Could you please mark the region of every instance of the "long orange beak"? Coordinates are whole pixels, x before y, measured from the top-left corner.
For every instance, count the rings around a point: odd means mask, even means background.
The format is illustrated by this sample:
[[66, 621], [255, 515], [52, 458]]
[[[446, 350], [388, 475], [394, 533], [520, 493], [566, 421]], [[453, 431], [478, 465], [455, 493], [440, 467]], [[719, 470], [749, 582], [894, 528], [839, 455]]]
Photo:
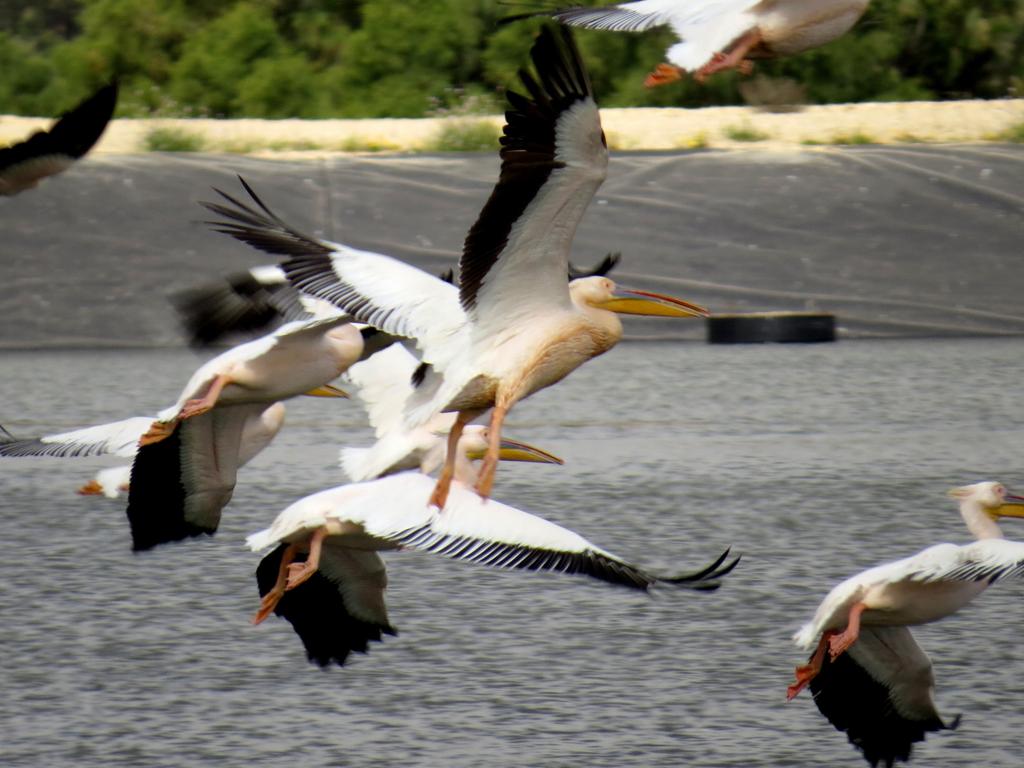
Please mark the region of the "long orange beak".
[[644, 291], [616, 288], [611, 299], [600, 304], [601, 308], [623, 314], [671, 317], [708, 317], [710, 314], [704, 307], [670, 296]]

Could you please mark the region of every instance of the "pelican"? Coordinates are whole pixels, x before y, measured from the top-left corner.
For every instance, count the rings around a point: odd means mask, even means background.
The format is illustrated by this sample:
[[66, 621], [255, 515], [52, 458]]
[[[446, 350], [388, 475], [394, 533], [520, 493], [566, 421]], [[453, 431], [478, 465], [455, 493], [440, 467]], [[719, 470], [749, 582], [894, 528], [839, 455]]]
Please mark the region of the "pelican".
[[406, 403], [404, 417], [410, 426], [423, 424], [440, 411], [458, 413], [449, 435], [447, 458], [429, 503], [443, 509], [453, 475], [456, 446], [464, 426], [493, 407], [489, 424], [489, 445], [476, 487], [482, 497], [491, 495], [504, 418], [515, 402], [562, 379], [580, 365], [612, 348], [623, 335], [618, 313], [683, 317], [705, 317], [705, 309], [673, 297], [620, 288], [608, 277], [588, 277], [567, 284], [568, 254], [577, 225], [606, 173], [608, 153], [590, 84], [569, 31], [544, 29], [530, 52], [538, 74], [519, 73], [530, 98], [509, 91], [500, 179], [465, 241], [457, 288], [403, 262], [350, 248], [338, 249], [290, 228], [255, 199], [276, 227], [268, 228], [249, 219], [245, 211], [232, 217], [239, 223], [223, 225], [238, 239], [264, 243], [276, 236], [290, 258], [281, 265], [292, 284], [304, 292], [333, 303], [355, 319], [393, 335], [414, 339], [423, 361], [416, 390]]
[[328, 384], [358, 359], [363, 350], [362, 335], [337, 311], [333, 317], [289, 322], [270, 334], [228, 350], [200, 367], [188, 382], [175, 404], [162, 411], [139, 441], [139, 449], [134, 462], [127, 510], [135, 550], [148, 549], [158, 544], [217, 531], [221, 511], [230, 499], [235, 483], [241, 431], [245, 421], [275, 402], [301, 394], [341, 397], [346, 393]]
[[[0, 457], [79, 457], [111, 455], [127, 458], [135, 458], [140, 438], [151, 428], [154, 418], [150, 417], [133, 417], [119, 421], [67, 432], [30, 438], [16, 438], [9, 436], [0, 442]], [[248, 413], [241, 426], [238, 465], [244, 465], [264, 449], [273, 439], [283, 424], [285, 409], [283, 403], [273, 403], [268, 407]], [[117, 498], [119, 493], [129, 489], [131, 464], [100, 469], [94, 478], [78, 489], [80, 495], [103, 495], [109, 498]]]
[[116, 81], [103, 87], [62, 116], [46, 131], [37, 131], [25, 141], [0, 149], [0, 196], [11, 196], [36, 186], [45, 178], [62, 172], [87, 153], [100, 138], [113, 114], [117, 102], [118, 86]]
[[276, 547], [262, 562], [257, 575], [262, 601], [252, 623], [260, 623], [273, 611], [289, 620], [304, 642], [310, 660], [323, 666], [344, 662], [351, 651], [366, 652], [368, 643], [394, 633], [385, 606], [386, 569], [378, 551], [414, 549], [496, 567], [569, 572], [644, 591], [659, 583], [707, 591], [718, 588], [720, 579], [734, 568], [739, 558], [725, 564], [728, 550], [713, 563], [697, 572], [674, 576], [656, 576], [622, 560], [567, 529], [495, 500], [487, 503], [461, 482], [455, 482], [445, 511], [436, 511], [425, 504], [434, 482], [421, 472], [408, 471], [378, 479], [329, 489], [301, 499], [284, 510], [269, 528], [249, 536], [246, 542], [254, 552]]
[[[343, 376], [347, 389], [361, 402], [367, 412], [370, 424], [375, 430], [376, 442], [369, 448], [345, 447], [339, 452], [340, 465], [349, 479], [355, 482], [374, 479], [409, 469], [416, 469], [425, 474], [431, 474], [443, 466], [446, 450], [446, 437], [456, 418], [454, 413], [439, 413], [422, 425], [410, 428], [406, 426], [402, 417], [402, 405], [413, 390], [419, 360], [401, 344], [395, 344], [352, 366]], [[489, 443], [487, 429], [481, 425], [468, 425], [461, 436], [456, 454], [456, 475], [464, 483], [472, 483], [477, 473], [470, 462], [483, 458]], [[537, 448], [503, 437], [498, 458], [505, 460], [544, 461], [562, 465], [562, 460]]]
[[345, 397], [345, 393], [327, 385], [361, 357], [363, 349], [363, 337], [350, 323], [348, 318], [334, 310], [330, 316], [289, 322], [269, 334], [232, 348], [207, 362], [192, 375], [175, 404], [160, 412], [148, 431], [140, 440], [141, 447], [169, 437], [178, 422], [206, 413], [216, 406], [260, 403], [266, 404], [303, 394]]
[[748, 75], [752, 68], [751, 59], [782, 57], [797, 54], [828, 43], [848, 32], [866, 10], [869, 0], [638, 0], [617, 5], [589, 8], [572, 7], [548, 12], [535, 12], [508, 17], [508, 21], [530, 16], [549, 15], [565, 24], [593, 29], [637, 32], [668, 25], [680, 40], [666, 51], [667, 63], [659, 64], [645, 80], [645, 86], [651, 87], [678, 80], [691, 71], [699, 82], [716, 72], [735, 68]]
[[1024, 497], [1011, 495], [999, 482], [982, 482], [950, 490], [949, 495], [959, 502], [960, 513], [976, 541], [967, 545], [938, 544], [909, 557], [871, 568], [840, 583], [823, 600], [812, 619], [793, 636], [798, 647], [815, 649], [807, 664], [796, 668], [796, 681], [788, 687], [787, 698], [792, 699], [808, 684], [822, 713], [858, 747], [873, 767], [883, 760], [888, 767], [896, 760], [909, 760], [913, 743], [923, 740], [926, 732], [956, 727], [958, 719], [947, 725], [937, 712], [933, 699], [934, 676], [929, 658], [916, 643], [907, 626], [933, 622], [955, 613], [996, 581], [1024, 576], [1024, 543], [1005, 540], [997, 521], [1001, 517], [1024, 517]]

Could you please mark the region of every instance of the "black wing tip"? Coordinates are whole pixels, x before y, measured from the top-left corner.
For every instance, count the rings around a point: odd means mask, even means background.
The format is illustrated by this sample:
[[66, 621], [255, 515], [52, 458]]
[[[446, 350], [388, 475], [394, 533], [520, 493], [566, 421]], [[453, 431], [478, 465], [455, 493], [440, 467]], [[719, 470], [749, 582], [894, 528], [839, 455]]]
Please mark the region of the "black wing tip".
[[655, 583], [663, 583], [676, 586], [684, 586], [699, 591], [715, 591], [721, 586], [720, 580], [732, 572], [739, 565], [743, 555], [738, 555], [726, 564], [726, 561], [730, 554], [732, 548], [728, 548], [711, 563], [698, 571], [666, 577], [658, 577]]
[[578, 268], [570, 262], [568, 276], [570, 281], [573, 280], [588, 277], [604, 277], [611, 273], [618, 265], [621, 260], [621, 252], [608, 253], [599, 263], [589, 269], [583, 268]]
[[[302, 642], [309, 662], [319, 667], [344, 666], [352, 652], [368, 653], [371, 642], [381, 642], [384, 635], [397, 636], [397, 630], [389, 624], [374, 624], [357, 619], [348, 612], [337, 586], [321, 572], [317, 571], [306, 581], [294, 589], [286, 591], [274, 610], [275, 614], [288, 621]], [[261, 597], [271, 589], [277, 578], [283, 553], [288, 545], [282, 544], [261, 559], [256, 572], [257, 584]], [[306, 554], [298, 554], [295, 562], [304, 562]]]

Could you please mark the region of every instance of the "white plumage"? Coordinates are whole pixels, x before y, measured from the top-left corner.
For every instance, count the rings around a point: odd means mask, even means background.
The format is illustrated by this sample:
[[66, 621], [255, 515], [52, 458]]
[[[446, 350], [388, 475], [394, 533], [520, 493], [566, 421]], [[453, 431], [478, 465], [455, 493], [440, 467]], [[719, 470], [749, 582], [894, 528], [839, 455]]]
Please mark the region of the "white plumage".
[[454, 446], [464, 426], [492, 406], [488, 450], [476, 489], [486, 497], [492, 486], [504, 416], [515, 402], [562, 379], [580, 365], [616, 345], [623, 332], [617, 313], [691, 317], [706, 314], [703, 309], [674, 298], [644, 292], [619, 290], [609, 278], [594, 277], [565, 282], [570, 248], [579, 221], [606, 173], [608, 153], [590, 83], [568, 31], [562, 30], [561, 41], [549, 30], [543, 30], [531, 52], [538, 76], [522, 75], [532, 99], [508, 92], [510, 106], [503, 140], [501, 174], [491, 196], [466, 238], [457, 288], [392, 258], [349, 249], [324, 251], [325, 244], [310, 243], [303, 254], [290, 247], [291, 258], [281, 266], [296, 288], [334, 303], [352, 317], [391, 334], [414, 339], [425, 363], [422, 382], [407, 400], [403, 413], [408, 427], [420, 426], [443, 410], [460, 413], [450, 432], [448, 458], [430, 502], [442, 508], [453, 472]]
[[731, 68], [749, 69], [748, 59], [793, 55], [827, 43], [846, 33], [864, 13], [870, 0], [638, 0], [634, 2], [594, 8], [568, 8], [551, 12], [553, 17], [566, 24], [594, 29], [638, 32], [660, 26], [669, 26], [680, 41], [669, 48], [666, 54], [668, 64], [660, 65], [648, 78], [645, 85], [652, 86], [678, 79], [683, 73], [690, 72], [700, 79], [718, 71]]
[[[124, 420], [61, 433], [31, 438], [11, 438], [0, 442], [0, 457], [56, 457], [63, 458], [111, 455], [127, 458], [135, 458], [141, 438], [153, 424], [154, 417], [132, 417]], [[240, 431], [237, 465], [242, 466], [264, 449], [273, 439], [283, 424], [284, 404], [275, 403], [266, 408], [258, 407], [235, 412], [240, 419]], [[102, 495], [113, 499], [130, 487], [131, 464], [100, 469], [92, 479], [77, 490], [81, 495]]]
[[[275, 610], [290, 620], [304, 641], [311, 659], [321, 664], [342, 663], [352, 649], [365, 651], [366, 642], [392, 630], [384, 608], [383, 593], [386, 581], [382, 562], [372, 552], [412, 548], [494, 567], [577, 573], [644, 591], [659, 582], [709, 591], [735, 566], [736, 560], [723, 566], [728, 551], [709, 566], [694, 573], [668, 577], [653, 575], [620, 559], [569, 530], [531, 514], [493, 500], [485, 503], [478, 495], [456, 481], [444, 512], [433, 509], [425, 504], [434, 484], [431, 478], [414, 471], [326, 490], [299, 500], [283, 511], [269, 528], [247, 537], [247, 543], [255, 552], [279, 545], [261, 565], [260, 584], [263, 601], [254, 621], [258, 623]], [[319, 589], [320, 605], [311, 597], [289, 604], [290, 589]], [[329, 631], [333, 621], [348, 625], [353, 617], [356, 621], [348, 634]], [[329, 589], [321, 582], [305, 583], [317, 574], [332, 585]], [[292, 560], [306, 550], [310, 553], [304, 564]], [[322, 604], [330, 599], [342, 601], [332, 608]], [[363, 557], [359, 564], [351, 560], [356, 553]], [[276, 581], [270, 573], [275, 567], [279, 573]], [[337, 569], [344, 557], [344, 573]]]
[[808, 663], [796, 669], [796, 680], [788, 689], [788, 698], [793, 698], [809, 684], [820, 710], [862, 750], [871, 765], [909, 758], [912, 744], [923, 739], [925, 733], [949, 727], [940, 719], [931, 696], [934, 684], [930, 661], [914, 640], [907, 626], [932, 622], [953, 614], [998, 580], [1024, 577], [1024, 543], [1005, 540], [996, 520], [1001, 517], [1024, 517], [1024, 498], [1010, 495], [1001, 483], [983, 482], [951, 490], [950, 495], [959, 500], [961, 516], [977, 540], [966, 545], [938, 544], [907, 558], [873, 567], [843, 581], [829, 592], [811, 619], [794, 636], [794, 643], [805, 649], [816, 647]]

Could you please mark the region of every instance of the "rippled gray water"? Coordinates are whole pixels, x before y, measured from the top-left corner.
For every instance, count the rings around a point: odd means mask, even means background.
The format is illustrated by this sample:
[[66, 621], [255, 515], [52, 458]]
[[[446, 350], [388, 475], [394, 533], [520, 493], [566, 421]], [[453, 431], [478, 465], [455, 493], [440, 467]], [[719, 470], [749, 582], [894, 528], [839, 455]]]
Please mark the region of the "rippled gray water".
[[[493, 571], [415, 553], [389, 555], [391, 616], [401, 632], [342, 669], [319, 670], [306, 662], [300, 642], [283, 619], [252, 628], [247, 621], [258, 603], [253, 574], [257, 559], [241, 541], [298, 496], [342, 482], [334, 464], [338, 445], [370, 438], [355, 404], [306, 398], [290, 403], [288, 423], [273, 445], [244, 470], [217, 537], [132, 555], [122, 503], [73, 495], [99, 461], [10, 460], [0, 467], [5, 511], [0, 519], [0, 666], [0, 764], [7, 766], [630, 766], [858, 766], [862, 758], [818, 714], [808, 696], [787, 704], [783, 693], [801, 656], [788, 639], [835, 581], [871, 564], [911, 553], [930, 543], [967, 537], [945, 489], [981, 479], [998, 479], [1023, 490], [1020, 340], [845, 342], [811, 347], [709, 347], [693, 344], [626, 344], [516, 408], [506, 432], [564, 456], [565, 468], [513, 465], [500, 469], [496, 497], [567, 525], [614, 552], [669, 571], [703, 564], [728, 545], [744, 555], [743, 563], [718, 593], [659, 592], [654, 598], [569, 577]], [[959, 731], [932, 737], [915, 751], [921, 765], [1018, 765], [1024, 651], [1019, 640], [1021, 584], [994, 588], [956, 617], [915, 631], [937, 664], [939, 709], [965, 715]], [[154, 411], [172, 401], [198, 360], [187, 351], [5, 353], [0, 359], [4, 398], [0, 422], [20, 434], [80, 426]]]

